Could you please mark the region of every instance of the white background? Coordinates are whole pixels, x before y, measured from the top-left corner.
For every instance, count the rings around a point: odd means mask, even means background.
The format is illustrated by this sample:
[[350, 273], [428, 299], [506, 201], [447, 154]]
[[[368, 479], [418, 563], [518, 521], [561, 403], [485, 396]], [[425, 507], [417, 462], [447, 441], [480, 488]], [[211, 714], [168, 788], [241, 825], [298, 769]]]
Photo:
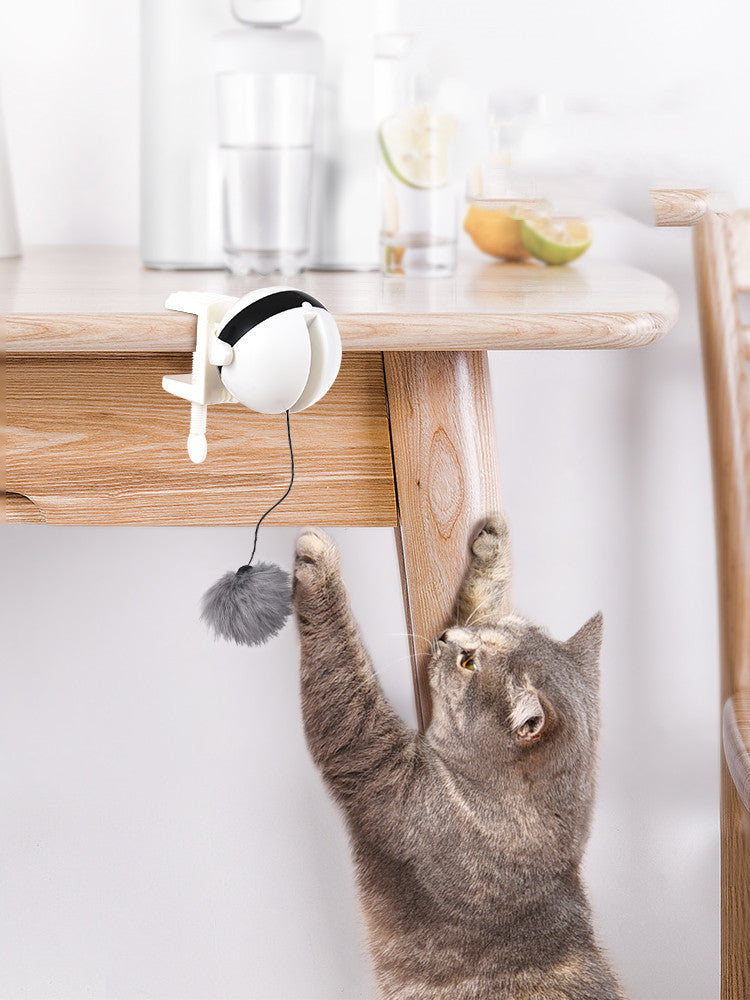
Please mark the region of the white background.
[[[249, 532], [235, 529], [84, 529], [7, 526], [2, 529], [2, 697], [0, 701], [0, 998], [371, 998], [343, 829], [306, 756], [299, 719], [294, 629], [257, 653], [213, 644], [196, 621], [199, 594], [247, 550]], [[604, 223], [592, 253], [627, 260], [664, 277], [680, 295], [682, 318], [664, 342], [640, 352], [496, 353], [491, 360], [504, 498], [513, 531], [517, 606], [559, 636], [568, 636], [598, 607], [605, 612], [600, 792], [586, 871], [600, 934], [633, 999], [680, 1000], [718, 996], [718, 686], [712, 507], [689, 233], [649, 229], [625, 222]], [[459, 64], [472, 84], [501, 91], [520, 87], [619, 109], [622, 170], [678, 170], [717, 179], [741, 198], [747, 185], [746, 39], [750, 36], [750, 7], [733, 2], [528, 2], [512, 7], [485, 0], [439, 7], [419, 1], [410, 12]], [[138, 193], [138, 4], [106, 0], [40, 0], [35, 4], [5, 3], [0, 14], [0, 77], [23, 242], [137, 243]], [[392, 532], [336, 529], [353, 603], [388, 692], [403, 714], [412, 717], [409, 669]], [[290, 566], [295, 530], [265, 529], [261, 555]]]

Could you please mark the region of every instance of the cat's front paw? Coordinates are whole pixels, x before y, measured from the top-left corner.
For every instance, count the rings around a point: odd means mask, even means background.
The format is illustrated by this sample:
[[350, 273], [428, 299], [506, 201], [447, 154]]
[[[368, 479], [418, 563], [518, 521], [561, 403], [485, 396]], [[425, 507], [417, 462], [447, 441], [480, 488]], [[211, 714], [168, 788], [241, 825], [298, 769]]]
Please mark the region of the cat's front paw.
[[315, 589], [324, 585], [331, 572], [337, 569], [339, 564], [338, 552], [331, 538], [324, 532], [317, 528], [308, 528], [297, 538], [294, 576], [295, 582], [295, 591], [298, 584], [304, 589]]
[[509, 542], [509, 534], [507, 524], [503, 516], [498, 514], [491, 517], [487, 520], [472, 544], [472, 552], [477, 560], [484, 562], [489, 562], [501, 556], [506, 552]]

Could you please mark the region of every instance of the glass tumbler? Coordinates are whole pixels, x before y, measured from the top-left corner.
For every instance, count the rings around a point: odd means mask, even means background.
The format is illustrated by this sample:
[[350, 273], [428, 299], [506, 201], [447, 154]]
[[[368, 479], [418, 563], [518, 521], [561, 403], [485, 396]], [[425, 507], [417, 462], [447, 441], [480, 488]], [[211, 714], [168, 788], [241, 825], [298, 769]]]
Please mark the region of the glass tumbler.
[[451, 275], [455, 272], [457, 237], [457, 198], [454, 157], [458, 128], [457, 119], [441, 105], [439, 85], [420, 74], [411, 35], [379, 35], [376, 51], [376, 82], [378, 105], [379, 182], [381, 197], [380, 260], [383, 273], [394, 275]]
[[288, 276], [301, 273], [308, 265], [310, 249], [310, 214], [313, 159], [313, 129], [316, 77], [310, 73], [266, 73], [226, 72], [217, 75], [218, 122], [222, 183], [223, 243], [225, 264], [236, 275], [280, 273]]

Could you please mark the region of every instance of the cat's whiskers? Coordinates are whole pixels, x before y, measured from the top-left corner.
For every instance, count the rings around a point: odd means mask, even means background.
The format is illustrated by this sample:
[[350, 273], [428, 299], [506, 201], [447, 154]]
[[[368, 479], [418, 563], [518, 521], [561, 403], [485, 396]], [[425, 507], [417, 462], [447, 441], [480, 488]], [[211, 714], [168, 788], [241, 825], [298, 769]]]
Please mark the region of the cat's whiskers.
[[463, 626], [463, 627], [468, 628], [474, 618], [483, 607], [491, 600], [494, 595], [489, 593], [474, 609], [467, 619]]
[[[416, 639], [420, 639], [427, 644], [430, 656], [433, 657], [437, 656], [439, 649], [437, 637], [430, 640], [425, 636], [419, 633], [411, 632], [404, 632], [400, 633], [387, 633], [388, 636], [405, 637], [414, 640], [416, 645]], [[407, 659], [411, 659], [411, 653], [393, 662], [400, 663]]]
[[405, 637], [414, 639], [417, 638], [421, 639], [430, 646], [435, 640], [430, 640], [425, 636], [421, 634], [413, 632], [402, 632], [400, 633], [385, 633], [389, 636]]
[[391, 662], [395, 665], [411, 659], [411, 654], [407, 654], [407, 655], [401, 657]]
[[[416, 633], [403, 632], [405, 633], [387, 633], [387, 635], [405, 637], [412, 639], [416, 647], [416, 639], [421, 639], [427, 646], [431, 655], [433, 656], [437, 655], [438, 649], [438, 640], [434, 638], [430, 640], [424, 635]], [[400, 658], [405, 660], [406, 657]]]

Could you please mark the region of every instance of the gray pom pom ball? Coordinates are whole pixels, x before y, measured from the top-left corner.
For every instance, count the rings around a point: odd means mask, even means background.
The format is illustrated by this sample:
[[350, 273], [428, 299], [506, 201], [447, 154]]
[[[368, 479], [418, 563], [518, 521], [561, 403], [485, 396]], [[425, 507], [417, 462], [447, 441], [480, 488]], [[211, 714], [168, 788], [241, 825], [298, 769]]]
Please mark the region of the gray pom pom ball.
[[212, 629], [215, 635], [242, 645], [256, 646], [264, 643], [279, 632], [291, 613], [291, 588], [289, 575], [274, 564], [260, 563], [256, 566], [245, 565], [235, 572], [229, 572], [217, 581], [203, 596], [201, 619]]

